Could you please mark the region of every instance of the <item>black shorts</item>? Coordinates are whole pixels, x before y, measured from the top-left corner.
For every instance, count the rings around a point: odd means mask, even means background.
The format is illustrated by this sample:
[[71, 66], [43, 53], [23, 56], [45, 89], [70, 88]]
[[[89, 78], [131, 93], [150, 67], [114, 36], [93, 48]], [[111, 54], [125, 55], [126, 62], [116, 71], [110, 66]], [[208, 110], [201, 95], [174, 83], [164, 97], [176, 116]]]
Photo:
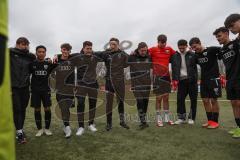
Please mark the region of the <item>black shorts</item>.
[[230, 100], [240, 100], [240, 80], [234, 80], [232, 81], [227, 81], [226, 87], [227, 99]]
[[210, 80], [202, 80], [200, 86], [200, 90], [201, 98], [218, 98], [222, 96], [221, 84], [220, 79], [212, 79]]
[[161, 76], [156, 76], [155, 78], [154, 76], [153, 85], [153, 93], [157, 95], [162, 95], [167, 93], [171, 93], [171, 81], [170, 76], [166, 76], [160, 77]]
[[50, 92], [32, 92], [31, 97], [31, 107], [36, 108], [37, 108], [41, 107], [41, 103], [42, 103], [44, 108], [49, 107], [52, 105], [51, 99], [51, 95]]

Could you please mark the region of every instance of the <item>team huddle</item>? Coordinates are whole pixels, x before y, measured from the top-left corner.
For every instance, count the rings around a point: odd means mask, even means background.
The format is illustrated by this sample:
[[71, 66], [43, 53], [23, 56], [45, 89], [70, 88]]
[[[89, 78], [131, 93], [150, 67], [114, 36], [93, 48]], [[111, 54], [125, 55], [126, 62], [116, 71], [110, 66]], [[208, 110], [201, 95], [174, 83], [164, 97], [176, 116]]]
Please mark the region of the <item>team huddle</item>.
[[[126, 121], [126, 115], [124, 110], [125, 90], [125, 82], [124, 69], [129, 67], [131, 80], [131, 90], [135, 98], [140, 122], [140, 130], [149, 127], [147, 119], [147, 111], [151, 89], [156, 97], [156, 126], [161, 127], [166, 124], [173, 125], [179, 125], [185, 123], [192, 125], [195, 123], [197, 110], [198, 84], [198, 71], [197, 66], [201, 67], [200, 88], [200, 93], [206, 113], [207, 121], [202, 127], [210, 129], [215, 129], [219, 127], [219, 109], [218, 98], [222, 96], [222, 88], [226, 88], [227, 98], [231, 103], [237, 127], [228, 132], [235, 138], [240, 138], [240, 14], [231, 14], [226, 19], [224, 23], [225, 27], [221, 27], [215, 30], [213, 34], [222, 47], [204, 47], [198, 37], [192, 37], [188, 43], [185, 39], [178, 40], [178, 52], [167, 45], [167, 36], [162, 34], [157, 37], [158, 44], [150, 49], [145, 42], [140, 42], [136, 50], [130, 54], [120, 49], [118, 38], [111, 38], [109, 41], [109, 48], [104, 51], [93, 52], [93, 46], [92, 42], [88, 41], [83, 42], [82, 50], [78, 53], [71, 53], [72, 47], [69, 43], [65, 43], [60, 46], [61, 50], [61, 54], [55, 55], [53, 60], [46, 58], [47, 48], [42, 45], [36, 46], [36, 55], [29, 52], [29, 42], [27, 38], [21, 37], [17, 39], [15, 48], [10, 48], [12, 97], [13, 107], [14, 122], [16, 130], [16, 136], [18, 143], [22, 144], [26, 143], [26, 136], [23, 130], [27, 106], [31, 95], [31, 105], [34, 109], [35, 122], [38, 130], [35, 136], [39, 137], [45, 134], [49, 136], [53, 135], [50, 129], [51, 121], [51, 91], [49, 81], [49, 77], [53, 78], [55, 82], [56, 99], [61, 112], [61, 116], [64, 126], [63, 130], [66, 138], [71, 137], [72, 131], [70, 124], [70, 109], [75, 106], [75, 99], [77, 99], [77, 115], [79, 127], [75, 135], [80, 136], [84, 134], [85, 130], [84, 124], [85, 102], [86, 97], [88, 97], [89, 111], [88, 129], [93, 132], [98, 131], [94, 122], [99, 88], [99, 84], [97, 78], [97, 66], [99, 62], [104, 63], [106, 67], [105, 84], [105, 88], [106, 98], [105, 102], [106, 108], [106, 131], [112, 131], [112, 116], [114, 97], [116, 97], [117, 101], [120, 122], [120, 126], [126, 129], [130, 129]], [[172, 89], [177, 91], [177, 120], [174, 121], [169, 110], [169, 95]], [[190, 112], [186, 113], [185, 101], [188, 94], [190, 98]], [[219, 61], [221, 60], [225, 66], [225, 74], [221, 74], [219, 70]], [[41, 104], [44, 108], [44, 117], [45, 127], [42, 126]], [[229, 31], [239, 36], [235, 39], [230, 41], [229, 35]], [[168, 71], [171, 64], [172, 72]]]

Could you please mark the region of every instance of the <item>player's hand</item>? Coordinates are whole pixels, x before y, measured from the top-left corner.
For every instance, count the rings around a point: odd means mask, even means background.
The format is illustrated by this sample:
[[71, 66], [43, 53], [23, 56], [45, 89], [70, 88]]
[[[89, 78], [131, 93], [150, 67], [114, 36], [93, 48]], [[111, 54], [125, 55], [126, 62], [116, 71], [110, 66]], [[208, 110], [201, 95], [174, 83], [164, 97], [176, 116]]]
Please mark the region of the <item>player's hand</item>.
[[46, 58], [46, 60], [48, 63], [52, 63], [52, 60], [50, 58]]
[[136, 55], [136, 52], [135, 51], [131, 51], [130, 54], [131, 55]]
[[173, 80], [172, 83], [172, 88], [175, 92], [177, 90], [179, 81], [175, 80]]
[[220, 81], [222, 88], [225, 88], [226, 86], [226, 79], [224, 75], [221, 75], [220, 77]]
[[56, 53], [53, 58], [53, 64], [59, 63], [58, 62], [58, 55]]

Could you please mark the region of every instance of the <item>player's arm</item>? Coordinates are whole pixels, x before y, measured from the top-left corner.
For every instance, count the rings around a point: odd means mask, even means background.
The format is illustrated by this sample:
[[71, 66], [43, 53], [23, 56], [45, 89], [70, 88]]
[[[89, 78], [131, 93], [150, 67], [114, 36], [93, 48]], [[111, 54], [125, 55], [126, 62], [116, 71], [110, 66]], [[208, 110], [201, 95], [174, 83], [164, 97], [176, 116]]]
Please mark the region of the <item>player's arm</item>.
[[124, 55], [124, 63], [123, 61], [124, 65], [124, 68], [127, 68], [129, 65], [128, 61], [129, 57], [129, 55], [124, 51], [122, 51]]
[[107, 55], [109, 51], [95, 51], [94, 53], [94, 57], [95, 55], [99, 60], [103, 61], [102, 62], [107, 60]]
[[172, 58], [176, 53], [176, 51], [170, 47], [170, 58], [169, 63], [172, 63]]
[[179, 80], [178, 76], [177, 78], [177, 73], [176, 73], [179, 68], [178, 69], [175, 62], [177, 61], [176, 53], [175, 55], [175, 53], [171, 55], [170, 60], [171, 65], [172, 69], [172, 88], [175, 92], [176, 91], [178, 86]]

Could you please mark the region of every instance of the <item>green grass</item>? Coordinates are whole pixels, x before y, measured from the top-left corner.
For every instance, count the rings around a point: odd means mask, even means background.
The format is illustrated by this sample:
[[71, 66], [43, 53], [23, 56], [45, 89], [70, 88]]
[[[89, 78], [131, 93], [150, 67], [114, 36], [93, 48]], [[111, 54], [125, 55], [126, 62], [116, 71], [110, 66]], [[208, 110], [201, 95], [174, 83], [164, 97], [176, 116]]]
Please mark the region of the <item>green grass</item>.
[[[215, 159], [220, 160], [238, 160], [240, 156], [240, 139], [234, 139], [226, 132], [230, 129], [235, 126], [232, 110], [230, 104], [226, 101], [220, 102], [221, 111], [220, 118], [221, 127], [216, 130], [209, 130], [201, 128], [201, 124], [206, 121], [206, 117], [203, 108], [202, 104], [199, 100], [198, 105], [197, 121], [194, 126], [187, 125], [173, 126], [166, 126], [162, 128], [157, 128], [154, 122], [149, 123], [150, 127], [144, 130], [138, 130], [138, 123], [132, 120], [133, 121], [127, 121], [131, 128], [130, 130], [125, 130], [119, 126], [117, 109], [114, 110], [113, 121], [113, 129], [110, 133], [105, 131], [105, 116], [101, 116], [104, 110], [104, 106], [98, 107], [96, 125], [99, 131], [93, 134], [88, 131], [81, 137], [76, 137], [75, 134], [77, 127], [77, 123], [73, 117], [71, 125], [73, 130], [73, 136], [69, 139], [65, 139], [63, 133], [62, 128], [63, 126], [57, 115], [53, 113], [53, 117], [51, 129], [53, 131], [54, 135], [50, 137], [43, 136], [39, 138], [35, 138], [36, 130], [33, 113], [33, 109], [29, 107], [27, 113], [27, 117], [25, 123], [25, 128], [28, 138], [28, 143], [25, 145], [16, 145], [17, 159], [30, 160], [101, 160], [128, 160], [132, 159], [143, 160], [163, 159], [196, 160], [211, 160]], [[176, 95], [173, 93], [171, 97], [170, 107], [172, 112], [176, 113]], [[135, 106], [126, 105], [125, 108], [127, 114], [134, 116], [137, 112]], [[150, 101], [149, 108], [149, 113], [153, 115], [155, 114], [155, 102], [154, 99]], [[104, 98], [98, 102], [104, 104]], [[134, 105], [134, 100], [127, 104]], [[131, 99], [132, 95], [128, 95], [126, 98]], [[187, 107], [189, 110], [189, 102], [187, 102]], [[101, 93], [99, 97], [104, 97]], [[77, 108], [73, 108], [73, 113]]]

